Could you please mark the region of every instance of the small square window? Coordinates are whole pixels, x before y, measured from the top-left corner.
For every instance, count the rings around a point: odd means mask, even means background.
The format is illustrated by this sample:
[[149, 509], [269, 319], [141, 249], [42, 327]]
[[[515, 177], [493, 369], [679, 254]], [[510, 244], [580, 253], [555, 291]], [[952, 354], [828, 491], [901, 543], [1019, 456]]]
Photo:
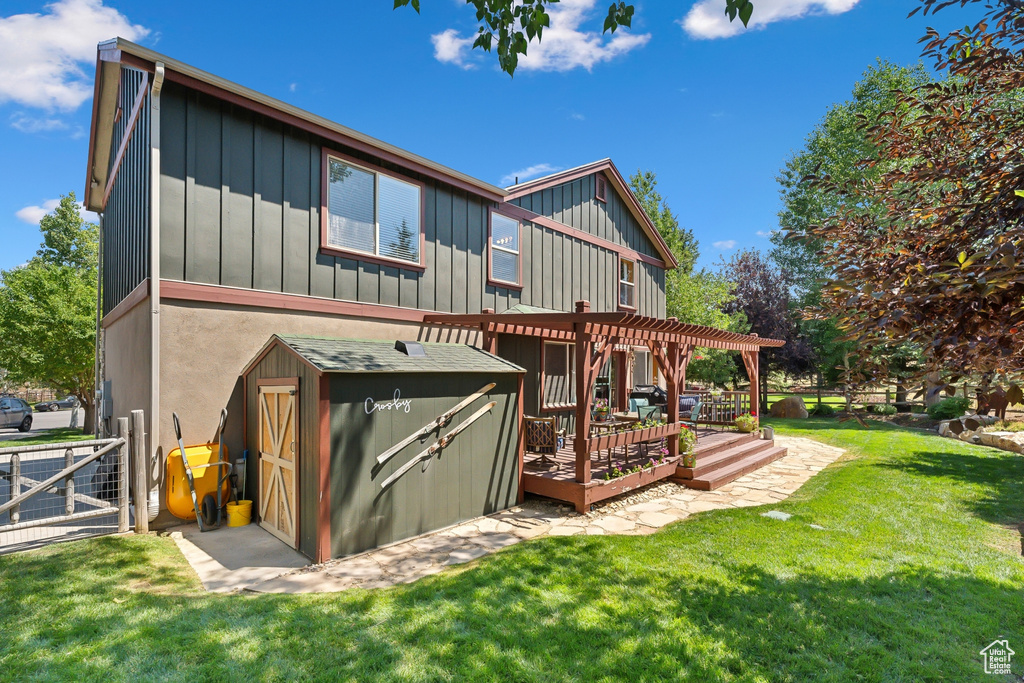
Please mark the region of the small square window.
[[607, 201], [607, 183], [604, 177], [599, 174], [596, 178], [596, 187], [595, 196], [598, 201], [605, 202]]

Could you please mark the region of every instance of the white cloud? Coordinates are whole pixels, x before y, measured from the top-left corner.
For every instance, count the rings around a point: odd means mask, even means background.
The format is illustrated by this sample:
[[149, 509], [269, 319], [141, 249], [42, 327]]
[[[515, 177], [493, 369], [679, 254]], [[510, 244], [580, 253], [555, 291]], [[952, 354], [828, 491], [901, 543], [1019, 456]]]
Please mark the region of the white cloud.
[[512, 172], [502, 177], [500, 184], [503, 186], [508, 186], [515, 182], [517, 178], [520, 183], [530, 179], [559, 171], [562, 167], [557, 167], [547, 163], [542, 163], [533, 165], [523, 169]]
[[49, 132], [59, 130], [64, 130], [69, 127], [66, 121], [56, 118], [31, 116], [24, 112], [19, 112], [11, 116], [10, 121], [13, 128], [22, 132], [31, 133]]
[[[635, 35], [620, 27], [614, 34], [603, 34], [597, 30], [581, 30], [582, 24], [591, 18], [598, 0], [562, 0], [549, 8], [550, 26], [544, 29], [541, 40], [529, 43], [527, 54], [519, 58], [519, 69], [542, 71], [568, 71], [578, 68], [583, 68], [589, 71], [597, 64], [610, 61], [648, 43], [651, 37], [650, 33]], [[464, 68], [472, 68], [473, 63], [468, 60], [475, 37], [462, 38], [456, 29], [449, 29], [432, 37], [435, 49], [435, 58], [444, 63], [451, 63]]]
[[769, 238], [777, 231], [773, 230], [769, 231], [764, 231], [760, 230], [755, 233], [759, 237], [765, 238]]
[[471, 37], [467, 38], [460, 37], [457, 30], [449, 28], [443, 32], [430, 36], [434, 46], [434, 55], [437, 60], [443, 63], [450, 63], [465, 69], [475, 68], [474, 63], [467, 61], [475, 38]]
[[[16, 217], [23, 222], [32, 225], [38, 225], [42, 218], [56, 209], [59, 204], [59, 199], [44, 200], [41, 205], [26, 206], [14, 213]], [[98, 222], [99, 218], [97, 214], [93, 212], [85, 210], [84, 205], [79, 202], [79, 213], [85, 221], [94, 223]]]
[[0, 17], [0, 103], [15, 102], [24, 106], [63, 111], [73, 111], [92, 95], [92, 83], [97, 43], [118, 36], [137, 41], [149, 34], [148, 29], [132, 23], [116, 9], [104, 6], [102, 0], [59, 0], [45, 6], [44, 12]]
[[730, 250], [735, 248], [737, 244], [737, 240], [724, 240], [722, 241], [717, 241], [712, 244], [714, 248], [722, 250]]
[[583, 114], [575, 112], [571, 112], [569, 116], [570, 119], [578, 121], [582, 121], [585, 120], [585, 116]]
[[295, 93], [298, 87], [298, 84], [294, 82], [289, 84], [289, 91]]
[[[861, 0], [757, 0], [754, 4], [754, 10], [748, 29], [759, 29], [779, 20], [800, 18], [809, 15], [832, 14], [840, 14], [851, 10]], [[731, 21], [724, 12], [724, 3], [720, 0], [699, 0], [680, 22], [689, 37], [700, 39], [724, 38], [736, 35], [745, 30], [742, 22], [738, 19]]]

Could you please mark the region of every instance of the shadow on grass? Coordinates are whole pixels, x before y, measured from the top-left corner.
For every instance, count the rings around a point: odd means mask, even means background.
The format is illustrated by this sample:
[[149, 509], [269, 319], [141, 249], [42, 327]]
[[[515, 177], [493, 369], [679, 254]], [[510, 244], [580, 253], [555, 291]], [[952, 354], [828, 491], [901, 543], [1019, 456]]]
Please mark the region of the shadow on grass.
[[[731, 680], [974, 679], [980, 670], [978, 651], [999, 634], [1021, 643], [1024, 600], [1019, 585], [916, 568], [857, 578], [842, 566], [771, 573], [758, 564], [719, 561], [716, 566], [669, 559], [683, 532], [672, 529], [652, 537], [546, 539], [507, 550], [474, 566], [389, 590], [310, 596], [219, 596], [199, 594], [177, 558], [155, 539], [109, 539], [81, 544], [71, 552], [21, 555], [0, 560], [0, 669], [15, 679], [175, 678], [183, 680], [327, 678], [365, 680]], [[131, 586], [143, 580], [148, 592], [132, 592]]]

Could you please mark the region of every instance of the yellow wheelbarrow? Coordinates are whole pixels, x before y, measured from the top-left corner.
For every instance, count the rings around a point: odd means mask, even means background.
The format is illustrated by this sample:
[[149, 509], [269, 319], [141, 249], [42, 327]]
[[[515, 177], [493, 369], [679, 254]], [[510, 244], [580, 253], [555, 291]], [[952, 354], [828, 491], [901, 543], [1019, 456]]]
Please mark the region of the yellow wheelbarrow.
[[182, 439], [179, 419], [176, 413], [172, 413], [173, 424], [179, 447], [168, 455], [166, 470], [168, 484], [167, 503], [169, 511], [177, 517], [186, 520], [197, 520], [201, 532], [219, 527], [223, 508], [228, 496], [228, 482], [232, 474], [227, 449], [222, 443], [222, 434], [227, 417], [227, 410], [223, 409], [221, 415], [216, 444], [212, 442], [199, 445], [185, 446]]

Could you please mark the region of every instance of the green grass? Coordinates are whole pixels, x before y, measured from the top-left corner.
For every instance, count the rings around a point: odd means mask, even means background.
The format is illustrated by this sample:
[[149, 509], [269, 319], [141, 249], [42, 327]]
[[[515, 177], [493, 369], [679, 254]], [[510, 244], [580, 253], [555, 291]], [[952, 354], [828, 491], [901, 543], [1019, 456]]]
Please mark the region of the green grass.
[[810, 437], [849, 449], [848, 455], [774, 508], [794, 515], [785, 523], [762, 517], [763, 507], [704, 512], [651, 536], [545, 538], [520, 544], [468, 566], [392, 589], [303, 596], [205, 595], [169, 538], [107, 538], [0, 558], [0, 678], [84, 680], [276, 680], [320, 678], [329, 680], [700, 681], [985, 681], [978, 651], [1000, 635], [1019, 653], [1024, 645], [1024, 566], [1017, 524], [1024, 520], [1024, 457], [880, 424], [867, 431], [851, 423], [816, 419], [772, 422], [779, 433]]
[[[818, 403], [816, 394], [811, 393], [807, 394], [781, 393], [770, 393], [767, 398], [769, 407], [776, 402], [788, 397], [797, 396], [801, 397], [804, 401], [805, 405], [809, 408]], [[822, 396], [821, 403], [834, 407], [837, 411], [845, 408], [845, 401], [843, 397], [839, 396]]]
[[20, 446], [68, 442], [86, 440], [94, 438], [92, 435], [83, 434], [82, 428], [55, 428], [54, 429], [42, 430], [37, 435], [4, 440], [0, 440], [0, 448], [5, 448], [13, 446]]

